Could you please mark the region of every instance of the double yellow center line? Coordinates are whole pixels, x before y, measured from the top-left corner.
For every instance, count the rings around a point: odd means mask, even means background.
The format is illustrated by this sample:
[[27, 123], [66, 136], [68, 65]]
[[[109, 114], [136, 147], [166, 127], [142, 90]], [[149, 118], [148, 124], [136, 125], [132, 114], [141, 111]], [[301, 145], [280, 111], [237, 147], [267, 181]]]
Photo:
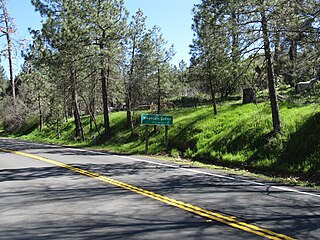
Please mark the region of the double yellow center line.
[[92, 172], [66, 164], [56, 161], [38, 156], [22, 152], [4, 149], [0, 148], [0, 151], [17, 154], [44, 162], [46, 162], [72, 171], [107, 183], [130, 191], [153, 199], [167, 204], [184, 210], [207, 219], [215, 221], [237, 229], [239, 229], [268, 239], [279, 240], [293, 240], [294, 238], [281, 234], [241, 221], [237, 220], [236, 217], [232, 217], [211, 211], [180, 201], [134, 186], [99, 174], [94, 172]]

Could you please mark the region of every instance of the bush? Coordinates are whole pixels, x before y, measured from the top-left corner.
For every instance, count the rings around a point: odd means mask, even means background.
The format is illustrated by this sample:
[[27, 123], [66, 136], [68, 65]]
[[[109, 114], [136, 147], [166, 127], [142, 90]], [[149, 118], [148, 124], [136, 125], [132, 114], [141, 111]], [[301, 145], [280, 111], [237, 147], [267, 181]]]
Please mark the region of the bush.
[[14, 102], [12, 97], [8, 96], [3, 99], [1, 103], [1, 107], [2, 111], [0, 112], [2, 121], [3, 121], [3, 127], [6, 132], [11, 133], [21, 128], [28, 118], [30, 114], [30, 110], [29, 109], [22, 101], [17, 98], [15, 106], [14, 107]]
[[200, 99], [196, 97], [187, 97], [185, 96], [175, 100], [173, 102], [176, 106], [181, 107], [196, 107], [200, 105]]

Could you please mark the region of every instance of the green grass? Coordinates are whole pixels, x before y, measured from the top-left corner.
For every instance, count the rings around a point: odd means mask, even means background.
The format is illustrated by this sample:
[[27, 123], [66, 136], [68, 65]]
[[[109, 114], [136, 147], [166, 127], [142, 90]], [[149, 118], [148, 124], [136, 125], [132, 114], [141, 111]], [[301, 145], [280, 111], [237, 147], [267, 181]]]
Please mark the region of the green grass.
[[[214, 117], [212, 107], [177, 109], [165, 112], [174, 116], [174, 126], [169, 128], [169, 153], [176, 158], [183, 158], [208, 164], [247, 170], [272, 176], [281, 176], [287, 178], [304, 180], [320, 184], [320, 108], [315, 103], [310, 105], [282, 103], [280, 104], [283, 129], [282, 134], [273, 138], [271, 134], [272, 124], [269, 104], [265, 103], [244, 105], [234, 102], [227, 104], [220, 105], [218, 109], [219, 115]], [[89, 117], [82, 118], [87, 138], [86, 142], [80, 142], [74, 139], [74, 125], [73, 121], [63, 124], [60, 130], [62, 136], [57, 135], [56, 126], [47, 127], [41, 132], [33, 126], [33, 131], [26, 127], [25, 135], [20, 137], [24, 139], [87, 147], [121, 153], [144, 154], [145, 148], [145, 127], [139, 125], [134, 130], [133, 136], [126, 128], [126, 112], [117, 112], [111, 114], [112, 139], [104, 143], [99, 137], [96, 145], [93, 139], [93, 134], [89, 132]], [[159, 154], [166, 155], [164, 140], [164, 128], [159, 128], [158, 132], [153, 132], [153, 127], [150, 131], [149, 153], [155, 155]], [[103, 119], [100, 115], [97, 120], [101, 130]], [[136, 118], [142, 113], [135, 113]]]

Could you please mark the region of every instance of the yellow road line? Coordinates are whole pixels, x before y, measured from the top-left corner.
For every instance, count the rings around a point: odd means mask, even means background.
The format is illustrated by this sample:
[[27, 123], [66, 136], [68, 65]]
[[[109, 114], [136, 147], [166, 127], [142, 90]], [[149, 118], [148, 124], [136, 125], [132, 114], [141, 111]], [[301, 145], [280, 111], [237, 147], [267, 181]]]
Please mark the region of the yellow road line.
[[4, 149], [0, 148], [0, 151], [17, 154], [34, 159], [52, 164], [60, 167], [68, 169], [75, 172], [107, 183], [130, 191], [153, 199], [167, 204], [184, 210], [205, 218], [230, 226], [234, 228], [239, 229], [268, 239], [279, 240], [293, 240], [294, 238], [281, 234], [272, 231], [267, 229], [263, 228], [241, 221], [237, 220], [236, 217], [231, 217], [221, 214], [210, 211], [196, 206], [161, 195], [117, 180], [92, 172], [66, 164], [57, 161], [26, 153], [22, 152]]

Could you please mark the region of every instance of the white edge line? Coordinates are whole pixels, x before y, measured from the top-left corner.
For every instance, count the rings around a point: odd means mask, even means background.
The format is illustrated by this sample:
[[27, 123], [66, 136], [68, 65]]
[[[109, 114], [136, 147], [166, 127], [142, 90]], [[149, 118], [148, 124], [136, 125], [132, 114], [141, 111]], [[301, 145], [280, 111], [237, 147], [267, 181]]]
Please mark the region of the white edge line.
[[128, 159], [136, 161], [144, 162], [157, 165], [171, 167], [171, 168], [182, 169], [185, 171], [193, 172], [195, 173], [207, 175], [226, 179], [239, 181], [242, 182], [254, 184], [258, 186], [264, 186], [270, 188], [272, 188], [285, 191], [292, 192], [304, 195], [307, 195], [320, 198], [320, 195], [302, 191], [297, 190], [289, 188], [276, 186], [269, 184], [261, 183], [250, 180], [239, 179], [237, 178], [222, 175], [211, 173], [206, 172], [177, 166], [168, 164], [164, 164], [151, 161], [147, 160], [138, 159], [138, 158], [124, 156], [111, 154], [107, 154], [114, 157], [115, 157]]
[[[259, 186], [264, 186], [268, 188], [272, 188], [284, 191], [292, 192], [304, 195], [307, 195], [315, 197], [320, 198], [320, 195], [298, 190], [293, 189], [285, 187], [274, 186], [274, 185], [256, 182], [251, 180], [246, 180], [217, 174], [196, 170], [169, 164], [160, 163], [148, 160], [145, 160], [133, 157], [117, 155], [113, 154], [84, 149], [70, 148], [62, 146], [57, 146], [59, 147], [68, 149], [76, 151], [92, 153], [97, 154], [106, 155], [114, 157], [126, 159], [143, 162], [156, 165], [169, 167], [171, 168], [180, 169], [184, 171], [194, 172], [195, 173], [207, 175], [221, 178], [253, 184]], [[58, 147], [55, 145], [50, 145], [39, 143], [34, 143], [30, 142], [33, 144], [50, 147]]]

